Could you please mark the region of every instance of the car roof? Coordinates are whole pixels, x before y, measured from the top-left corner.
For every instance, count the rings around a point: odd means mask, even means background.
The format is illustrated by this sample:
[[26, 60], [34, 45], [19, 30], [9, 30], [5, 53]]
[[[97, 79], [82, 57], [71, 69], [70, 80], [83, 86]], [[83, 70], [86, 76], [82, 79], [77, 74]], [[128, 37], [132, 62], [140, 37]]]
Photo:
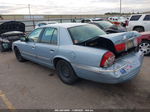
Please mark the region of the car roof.
[[141, 15], [150, 15], [150, 13], [145, 13], [147, 14], [133, 14], [130, 16]]
[[58, 24], [53, 24], [42, 26], [43, 27], [57, 27], [68, 28], [82, 25], [86, 25], [88, 23], [56, 23]]

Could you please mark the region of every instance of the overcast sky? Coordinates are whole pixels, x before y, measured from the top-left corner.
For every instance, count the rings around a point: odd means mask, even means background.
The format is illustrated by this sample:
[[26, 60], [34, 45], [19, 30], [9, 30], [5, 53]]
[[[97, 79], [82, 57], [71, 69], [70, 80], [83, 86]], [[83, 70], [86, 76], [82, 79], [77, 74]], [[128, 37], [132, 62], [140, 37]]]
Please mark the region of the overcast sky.
[[[108, 12], [119, 12], [119, 8], [120, 0], [0, 0], [0, 14], [29, 14], [28, 5], [29, 3], [31, 7], [31, 13], [34, 14], [102, 14]], [[122, 12], [141, 12], [150, 11], [150, 0], [122, 0]]]

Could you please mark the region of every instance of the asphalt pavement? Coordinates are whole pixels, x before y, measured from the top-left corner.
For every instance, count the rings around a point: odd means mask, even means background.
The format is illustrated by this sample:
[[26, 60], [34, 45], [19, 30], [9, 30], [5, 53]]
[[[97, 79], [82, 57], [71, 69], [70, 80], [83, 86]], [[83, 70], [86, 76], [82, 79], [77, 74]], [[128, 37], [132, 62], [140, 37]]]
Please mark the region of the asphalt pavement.
[[62, 83], [59, 79], [55, 71], [29, 61], [22, 63], [18, 62], [12, 52], [7, 52], [3, 53], [0, 53], [0, 108], [13, 109], [13, 108], [18, 109], [66, 109], [70, 108], [74, 109], [79, 108], [103, 109], [107, 108], [112, 109], [119, 109], [117, 108], [124, 109], [126, 108], [131, 109], [135, 108], [138, 109], [150, 109], [150, 57], [145, 57], [143, 65], [140, 74], [132, 80], [128, 82], [121, 84], [111, 85], [113, 84], [105, 84], [84, 80], [79, 81], [77, 84], [70, 86]]

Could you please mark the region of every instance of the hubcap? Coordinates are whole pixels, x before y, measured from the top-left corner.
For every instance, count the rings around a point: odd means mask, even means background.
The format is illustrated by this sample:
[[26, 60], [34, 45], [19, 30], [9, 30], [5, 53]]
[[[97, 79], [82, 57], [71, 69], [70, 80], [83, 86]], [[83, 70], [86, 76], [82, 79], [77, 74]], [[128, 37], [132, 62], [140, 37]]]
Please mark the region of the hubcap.
[[70, 76], [70, 74], [69, 70], [67, 66], [62, 66], [61, 68], [61, 72], [63, 76], [68, 77]]
[[141, 45], [140, 43], [139, 49], [140, 47], [140, 52], [141, 50], [144, 54], [145, 55], [149, 54], [150, 52], [150, 44], [148, 43], [142, 43]]

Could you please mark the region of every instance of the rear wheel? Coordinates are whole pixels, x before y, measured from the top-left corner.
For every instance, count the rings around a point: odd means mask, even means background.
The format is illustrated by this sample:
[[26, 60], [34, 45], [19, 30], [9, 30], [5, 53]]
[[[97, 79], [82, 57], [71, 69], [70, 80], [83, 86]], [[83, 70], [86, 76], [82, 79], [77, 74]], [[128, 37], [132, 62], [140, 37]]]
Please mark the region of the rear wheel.
[[18, 48], [17, 47], [14, 49], [15, 55], [16, 57], [19, 62], [25, 62], [26, 60], [22, 57], [20, 52]]
[[58, 75], [62, 82], [67, 83], [65, 84], [70, 84], [70, 85], [75, 83], [76, 81], [77, 83], [78, 78], [75, 73], [71, 65], [70, 66], [70, 62], [69, 64], [68, 62], [63, 60], [59, 60], [56, 65], [56, 68]]
[[143, 52], [143, 53], [145, 56], [150, 55], [150, 41], [145, 41], [147, 40], [143, 41], [142, 42], [139, 46], [140, 51]]

